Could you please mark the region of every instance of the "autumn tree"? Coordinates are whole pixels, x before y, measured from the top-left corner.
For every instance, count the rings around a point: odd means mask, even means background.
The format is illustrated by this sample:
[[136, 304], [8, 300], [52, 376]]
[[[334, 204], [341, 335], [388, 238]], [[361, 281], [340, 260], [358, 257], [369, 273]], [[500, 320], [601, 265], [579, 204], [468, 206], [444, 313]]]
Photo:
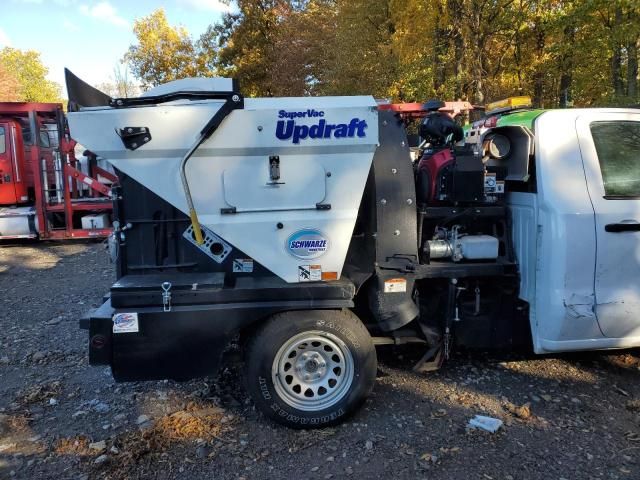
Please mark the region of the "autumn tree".
[[7, 70], [1, 63], [0, 66], [0, 102], [14, 102], [20, 100], [20, 86], [16, 77], [9, 72]]
[[140, 95], [142, 89], [129, 76], [127, 64], [122, 65], [119, 63], [114, 66], [112, 74], [109, 81], [98, 84], [96, 88], [101, 91], [114, 98], [123, 98], [134, 97]]
[[335, 0], [335, 30], [325, 47], [326, 53], [331, 60], [325, 75], [325, 92], [333, 94], [372, 94], [379, 97], [387, 96], [391, 82], [397, 77], [397, 56], [393, 53], [391, 40], [395, 30], [394, 22], [392, 17], [391, 0]]
[[144, 87], [154, 86], [181, 78], [197, 76], [211, 76], [212, 72], [205, 69], [197, 60], [197, 49], [187, 31], [183, 26], [173, 26], [169, 24], [164, 11], [161, 7], [149, 15], [135, 21], [133, 31], [137, 40], [137, 44], [130, 46], [122, 61], [129, 62], [132, 73], [142, 81]]
[[17, 94], [12, 96], [20, 101], [31, 102], [61, 102], [61, 89], [60, 85], [47, 79], [48, 69], [42, 62], [39, 52], [32, 50], [21, 50], [9, 47], [5, 47], [0, 52], [0, 67], [4, 72], [4, 82], [8, 82], [9, 88], [17, 82]]
[[184, 29], [169, 26], [162, 10], [136, 22], [135, 32], [139, 42], [127, 52], [134, 74], [150, 85], [190, 75], [219, 75], [238, 78], [244, 93], [251, 96], [339, 94], [367, 94], [404, 101], [423, 101], [429, 98], [461, 99], [484, 103], [511, 95], [531, 95], [537, 107], [627, 104], [640, 102], [638, 83], [640, 36], [640, 2], [634, 0], [236, 0], [232, 11], [224, 15], [221, 22], [213, 25], [195, 42]]
[[270, 96], [274, 94], [274, 85], [269, 75], [277, 54], [287, 54], [276, 49], [277, 33], [283, 21], [291, 13], [292, 7], [291, 3], [286, 0], [237, 0], [237, 11], [226, 13], [223, 18], [221, 23], [212, 27], [210, 33], [215, 39], [218, 48], [217, 63], [221, 73], [225, 76], [231, 76], [239, 80], [246, 94], [257, 96]]

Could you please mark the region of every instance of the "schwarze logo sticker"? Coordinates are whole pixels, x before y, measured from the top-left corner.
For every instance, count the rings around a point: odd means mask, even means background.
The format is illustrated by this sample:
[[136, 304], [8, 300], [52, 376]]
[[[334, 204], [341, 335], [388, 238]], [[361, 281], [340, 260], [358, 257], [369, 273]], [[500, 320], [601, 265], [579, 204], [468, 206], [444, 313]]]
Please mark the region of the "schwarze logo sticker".
[[294, 232], [287, 240], [286, 248], [289, 253], [294, 256], [301, 259], [313, 259], [321, 256], [329, 249], [329, 241], [323, 233], [316, 229], [308, 228]]
[[113, 316], [113, 333], [132, 333], [139, 332], [138, 314], [134, 312], [132, 313], [118, 313]]

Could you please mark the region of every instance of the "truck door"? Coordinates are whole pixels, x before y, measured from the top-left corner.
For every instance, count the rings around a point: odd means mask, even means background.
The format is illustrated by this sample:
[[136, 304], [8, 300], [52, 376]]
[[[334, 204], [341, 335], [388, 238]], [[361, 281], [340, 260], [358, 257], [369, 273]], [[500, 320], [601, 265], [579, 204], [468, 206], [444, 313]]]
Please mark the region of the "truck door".
[[640, 335], [640, 113], [631, 111], [624, 112], [590, 112], [578, 117], [576, 124], [588, 189], [595, 215], [596, 241], [596, 259], [594, 285], [595, 312], [600, 328], [605, 336], [615, 338]]
[[0, 123], [0, 205], [9, 205], [17, 203], [16, 194], [14, 183], [14, 171], [13, 162], [15, 161], [12, 157], [12, 151], [10, 147], [10, 126], [6, 123]]

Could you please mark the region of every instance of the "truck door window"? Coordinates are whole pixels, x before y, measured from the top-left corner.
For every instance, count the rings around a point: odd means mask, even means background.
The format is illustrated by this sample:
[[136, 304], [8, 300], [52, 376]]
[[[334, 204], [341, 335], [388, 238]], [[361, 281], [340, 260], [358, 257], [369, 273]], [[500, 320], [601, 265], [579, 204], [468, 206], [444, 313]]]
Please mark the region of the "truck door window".
[[613, 198], [626, 197], [640, 197], [640, 122], [630, 121], [603, 121], [591, 123], [590, 128], [598, 158], [604, 184], [605, 196]]
[[40, 131], [40, 146], [44, 148], [50, 148], [50, 140], [49, 135], [47, 130], [44, 130]]
[[0, 154], [4, 154], [6, 151], [6, 144], [5, 129], [4, 127], [0, 127]]

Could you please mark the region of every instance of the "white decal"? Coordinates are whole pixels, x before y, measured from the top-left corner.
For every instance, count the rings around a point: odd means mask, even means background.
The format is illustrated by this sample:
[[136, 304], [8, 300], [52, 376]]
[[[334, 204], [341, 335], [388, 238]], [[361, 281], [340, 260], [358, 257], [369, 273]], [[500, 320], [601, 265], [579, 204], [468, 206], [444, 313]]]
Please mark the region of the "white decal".
[[298, 277], [300, 282], [322, 281], [322, 269], [321, 265], [299, 265], [298, 268]]
[[406, 279], [400, 278], [394, 278], [385, 280], [384, 285], [384, 293], [390, 293], [407, 292], [407, 284]]
[[118, 313], [113, 316], [113, 333], [134, 333], [139, 332], [138, 313], [133, 312], [131, 313]]
[[234, 259], [233, 264], [233, 273], [252, 273], [254, 268], [254, 263], [252, 259]]

